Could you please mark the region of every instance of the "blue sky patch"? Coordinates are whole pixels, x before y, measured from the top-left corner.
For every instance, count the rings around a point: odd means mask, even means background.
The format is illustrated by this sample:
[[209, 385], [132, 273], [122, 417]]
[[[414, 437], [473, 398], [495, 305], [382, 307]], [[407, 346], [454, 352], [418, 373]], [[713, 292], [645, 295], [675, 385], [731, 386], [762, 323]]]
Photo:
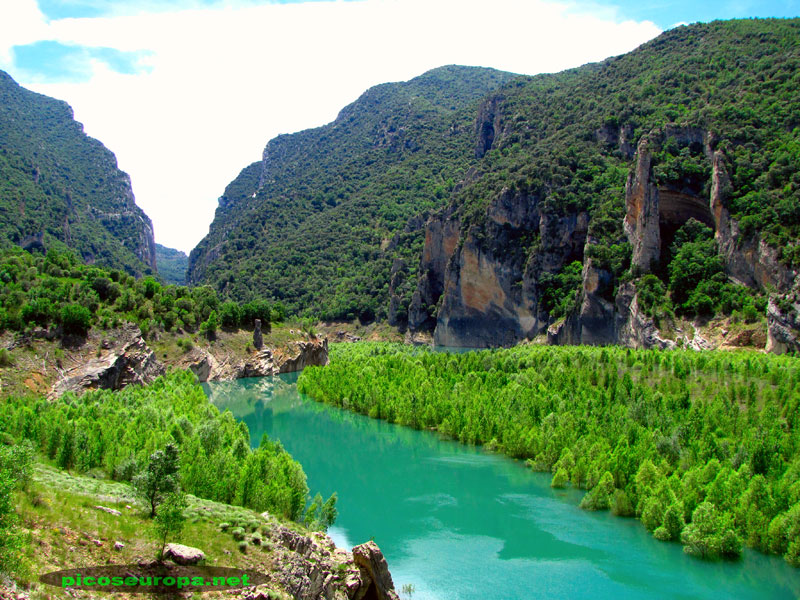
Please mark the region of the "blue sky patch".
[[706, 22], [721, 19], [760, 17], [796, 17], [800, 15], [800, 0], [727, 0], [708, 2], [700, 0], [577, 0], [574, 12], [580, 13], [584, 10], [601, 13], [616, 10], [617, 17], [626, 20], [630, 19], [638, 21], [649, 20], [663, 29], [670, 28], [678, 23]]
[[96, 60], [104, 62], [114, 71], [124, 74], [136, 74], [148, 70], [140, 64], [141, 59], [149, 53], [143, 51], [125, 52], [111, 48], [67, 45], [54, 41], [40, 41], [32, 44], [13, 47], [14, 65], [18, 70], [24, 72], [31, 78], [42, 82], [86, 81], [90, 79], [92, 74], [91, 61]]
[[[650, 20], [665, 30], [677, 23], [752, 17], [800, 17], [800, 0], [726, 0], [707, 2], [700, 0], [552, 0], [573, 5], [577, 14], [583, 12], [616, 14], [618, 18], [625, 20]], [[198, 8], [240, 4], [245, 5], [302, 3], [309, 0], [38, 0], [39, 9], [50, 20], [69, 18], [87, 18], [118, 14], [130, 14], [162, 12], [182, 8]]]
[[290, 4], [320, 0], [37, 0], [40, 10], [48, 20], [55, 20], [69, 18], [90, 18], [114, 15], [128, 15], [133, 14], [166, 12], [172, 10], [188, 8], [205, 8], [218, 7], [232, 4], [237, 5]]

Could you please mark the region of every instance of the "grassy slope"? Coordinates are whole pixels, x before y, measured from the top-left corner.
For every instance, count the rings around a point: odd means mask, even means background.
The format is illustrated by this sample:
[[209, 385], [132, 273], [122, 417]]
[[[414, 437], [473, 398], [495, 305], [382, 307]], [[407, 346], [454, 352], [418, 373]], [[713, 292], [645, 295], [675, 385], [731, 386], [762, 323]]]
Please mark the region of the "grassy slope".
[[[32, 585], [31, 595], [46, 594], [50, 597], [69, 598], [68, 594], [58, 588], [47, 587], [36, 582], [40, 574], [62, 569], [107, 564], [127, 564], [154, 560], [159, 547], [152, 530], [152, 522], [127, 484], [69, 474], [39, 462], [35, 469], [33, 482], [28, 491], [18, 491], [18, 512], [30, 540], [25, 556], [26, 572], [18, 581], [23, 585]], [[271, 573], [280, 568], [281, 554], [269, 540], [259, 546], [250, 544], [244, 553], [239, 550], [239, 542], [218, 527], [221, 523], [257, 525], [259, 532], [269, 532], [276, 522], [272, 516], [268, 521], [253, 511], [189, 496], [189, 505], [185, 512], [187, 524], [179, 542], [204, 550], [208, 566], [238, 567]], [[123, 515], [117, 516], [95, 509], [97, 505], [118, 510]], [[280, 524], [306, 534], [310, 533], [296, 523], [284, 522]], [[276, 585], [270, 587], [277, 593], [276, 598], [290, 598]], [[113, 550], [117, 540], [125, 545], [121, 551]], [[210, 597], [231, 597], [228, 593], [212, 593]], [[123, 594], [135, 598], [140, 596]]]

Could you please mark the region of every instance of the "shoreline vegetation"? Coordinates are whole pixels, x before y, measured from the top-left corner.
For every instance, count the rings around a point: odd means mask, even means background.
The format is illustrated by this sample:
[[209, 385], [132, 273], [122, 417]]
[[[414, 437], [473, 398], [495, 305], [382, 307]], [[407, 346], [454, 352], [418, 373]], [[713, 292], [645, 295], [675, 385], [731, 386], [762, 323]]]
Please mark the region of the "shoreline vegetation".
[[481, 444], [515, 458], [525, 459], [532, 469], [552, 473], [552, 487], [572, 486], [586, 491], [580, 507], [590, 510], [610, 510], [618, 516], [635, 516], [659, 541], [679, 540], [688, 554], [707, 559], [739, 557], [744, 546], [782, 557], [795, 568], [800, 564], [800, 365], [795, 358], [745, 352], [638, 351], [616, 347], [576, 347], [525, 346], [460, 354], [433, 353], [423, 348], [384, 343], [332, 344], [330, 364], [324, 368], [308, 367], [299, 377], [298, 390], [320, 402], [418, 429], [430, 429], [468, 444]]
[[[318, 493], [312, 500], [302, 466], [277, 442], [263, 436], [258, 447], [252, 449], [247, 425], [236, 421], [230, 412], [220, 412], [209, 400], [191, 371], [173, 371], [146, 385], [131, 385], [117, 391], [105, 390], [91, 391], [78, 396], [69, 391], [55, 402], [40, 396], [11, 396], [4, 399], [0, 417], [0, 505], [0, 571], [26, 573], [25, 561], [20, 562], [20, 553], [26, 554], [32, 539], [15, 530], [19, 525], [14, 498], [19, 492], [23, 507], [31, 469], [36, 465], [103, 481], [113, 480], [140, 495], [143, 487], [149, 492], [147, 510], [151, 517], [167, 492], [175, 490], [178, 481], [180, 491], [200, 499], [270, 514], [285, 522], [292, 521], [311, 530], [325, 530], [336, 518], [336, 493], [325, 502]], [[154, 457], [172, 452], [173, 469], [157, 482], [143, 481], [153, 477]], [[21, 523], [23, 530], [36, 529], [36, 523]], [[25, 460], [16, 458], [22, 452]]]

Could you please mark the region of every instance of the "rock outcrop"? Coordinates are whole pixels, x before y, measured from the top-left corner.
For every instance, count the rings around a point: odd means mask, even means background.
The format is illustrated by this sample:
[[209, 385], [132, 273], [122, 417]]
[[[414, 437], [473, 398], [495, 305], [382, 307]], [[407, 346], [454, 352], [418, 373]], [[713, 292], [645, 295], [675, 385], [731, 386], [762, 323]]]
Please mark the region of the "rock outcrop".
[[584, 212], [560, 214], [541, 209], [538, 197], [505, 188], [487, 207], [485, 222], [463, 231], [459, 220], [446, 212], [431, 218], [427, 224], [419, 281], [409, 313], [409, 329], [413, 332], [429, 327], [435, 318], [434, 341], [439, 345], [470, 347], [487, 347], [512, 344], [541, 334], [549, 323], [548, 315], [540, 307], [541, 290], [538, 282], [543, 273], [555, 273], [574, 260], [581, 260], [587, 232], [588, 216]]
[[212, 346], [204, 349], [195, 347], [183, 358], [178, 366], [192, 370], [201, 382], [212, 380], [231, 380], [240, 378], [269, 376], [299, 371], [308, 366], [323, 366], [328, 364], [328, 337], [294, 341], [279, 349], [263, 348], [245, 356], [226, 354]]
[[[770, 294], [767, 349], [776, 353], [797, 350], [800, 337], [798, 292], [791, 290], [797, 274], [779, 262], [778, 251], [756, 235], [744, 236], [726, 208], [731, 186], [724, 155], [713, 132], [695, 127], [668, 125], [640, 138], [626, 184], [623, 230], [632, 249], [631, 266], [634, 279], [620, 285], [609, 271], [594, 264], [592, 246], [598, 242], [589, 235], [587, 213], [554, 214], [541, 208], [539, 198], [504, 189], [487, 207], [482, 223], [464, 228], [454, 206], [430, 218], [425, 228], [425, 245], [420, 263], [418, 283], [409, 312], [410, 334], [432, 329], [436, 345], [478, 347], [510, 345], [546, 333], [550, 344], [620, 344], [637, 348], [672, 348], [677, 342], [662, 335], [655, 323], [638, 305], [637, 278], [664, 266], [660, 263], [677, 230], [691, 218], [712, 228], [730, 280]], [[659, 184], [654, 173], [653, 156], [668, 142], [686, 148], [710, 166], [710, 195], [703, 196], [703, 185], [691, 180], [676, 184]], [[584, 262], [578, 306], [565, 318], [555, 321], [541, 307], [541, 277], [558, 272], [575, 259]], [[594, 133], [598, 142], [616, 147], [622, 154], [632, 132], [608, 125]], [[492, 145], [488, 133], [497, 117], [489, 103], [483, 107], [477, 125], [478, 149]], [[705, 348], [709, 343], [694, 336], [679, 340], [688, 347]]]
[[268, 534], [278, 555], [275, 563], [281, 565], [274, 576], [281, 586], [299, 600], [398, 600], [386, 561], [381, 551], [373, 541], [352, 548], [352, 553], [337, 548], [329, 537], [322, 533], [301, 534], [279, 524], [274, 524]]
[[255, 319], [254, 325], [253, 342], [254, 349], [261, 350], [263, 346], [262, 324], [260, 319]]
[[363, 590], [359, 590], [356, 598], [376, 598], [380, 600], [399, 600], [394, 588], [394, 584], [385, 559], [377, 544], [371, 541], [357, 546], [352, 549], [353, 558], [360, 571]]
[[195, 565], [202, 564], [205, 560], [205, 555], [203, 551], [199, 549], [175, 543], [166, 544], [163, 557], [166, 560], [170, 560], [179, 565]]
[[767, 310], [768, 334], [766, 350], [778, 354], [789, 352], [800, 353], [800, 303], [797, 299], [797, 294], [776, 299], [772, 298], [769, 303]]
[[67, 372], [54, 385], [51, 396], [59, 396], [68, 391], [79, 393], [92, 389], [107, 389], [116, 390], [130, 384], [147, 384], [166, 372], [164, 365], [158, 361], [154, 353], [146, 344], [137, 325], [129, 324], [123, 328], [116, 342], [103, 344], [106, 348], [101, 348], [99, 356]]

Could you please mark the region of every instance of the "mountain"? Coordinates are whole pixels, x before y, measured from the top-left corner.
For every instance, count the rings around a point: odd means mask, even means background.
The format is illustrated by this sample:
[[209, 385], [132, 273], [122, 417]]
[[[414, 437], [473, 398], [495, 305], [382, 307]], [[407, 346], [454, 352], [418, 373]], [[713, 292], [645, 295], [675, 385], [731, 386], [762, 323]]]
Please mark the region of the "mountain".
[[[285, 302], [289, 310], [331, 318], [385, 319], [403, 329], [432, 332], [438, 344], [474, 347], [508, 345], [545, 334], [552, 343], [624, 344], [637, 347], [666, 347], [696, 342], [682, 324], [726, 314], [736, 321], [768, 321], [768, 348], [774, 351], [800, 350], [800, 291], [795, 283], [800, 259], [800, 109], [796, 92], [800, 85], [800, 19], [721, 21], [675, 28], [628, 54], [555, 74], [515, 78], [481, 70], [446, 66], [403, 84], [387, 84], [368, 91], [329, 126], [271, 140], [262, 161], [244, 169], [223, 195], [210, 234], [190, 255], [190, 280], [208, 283], [235, 299], [263, 292]], [[480, 80], [453, 100], [455, 88], [476, 79]]]
[[133, 275], [153, 274], [157, 268], [152, 224], [149, 218], [135, 203], [128, 175], [118, 169], [115, 156], [98, 141], [84, 134], [82, 125], [74, 120], [72, 110], [65, 102], [32, 92], [20, 86], [5, 72], [0, 71], [0, 243], [19, 245], [27, 249], [42, 248], [72, 249], [86, 261], [124, 270]]
[[407, 82], [377, 85], [341, 111], [335, 121], [320, 128], [279, 136], [268, 143], [261, 161], [246, 167], [224, 192], [209, 233], [190, 254], [189, 282], [211, 284], [222, 294], [244, 301], [262, 295], [282, 301], [291, 312], [305, 312], [327, 318], [386, 318], [393, 266], [409, 264], [405, 303], [410, 302], [418, 257], [423, 245], [421, 213], [444, 207], [452, 189], [475, 163], [473, 123], [478, 100], [512, 78], [511, 74], [490, 69], [449, 66], [433, 70]]
[[159, 275], [166, 283], [182, 286], [186, 284], [186, 274], [188, 266], [188, 257], [184, 252], [174, 249], [155, 243], [156, 261]]
[[798, 300], [796, 270], [800, 263], [800, 105], [796, 99], [800, 76], [800, 19], [728, 21], [677, 27], [628, 54], [557, 74], [515, 80], [484, 100], [476, 121], [477, 146], [483, 157], [476, 173], [454, 193], [448, 208], [428, 221], [417, 289], [408, 315], [411, 329], [433, 329], [436, 343], [463, 346], [508, 345], [546, 333], [551, 342], [670, 347], [680, 341], [674, 319], [700, 319], [725, 313], [751, 320], [768, 317], [770, 350], [798, 349]]

